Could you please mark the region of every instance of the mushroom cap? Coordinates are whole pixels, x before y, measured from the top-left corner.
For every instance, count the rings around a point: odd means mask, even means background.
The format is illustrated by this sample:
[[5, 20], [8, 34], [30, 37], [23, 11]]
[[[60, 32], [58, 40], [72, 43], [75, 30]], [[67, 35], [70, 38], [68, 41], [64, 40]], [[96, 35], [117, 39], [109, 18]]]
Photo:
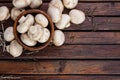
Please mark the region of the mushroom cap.
[[15, 40], [13, 40], [10, 44], [9, 48], [9, 52], [13, 57], [17, 57], [21, 55], [23, 51], [23, 47]]
[[28, 34], [29, 38], [33, 40], [37, 40], [40, 39], [43, 34], [43, 27], [37, 24], [35, 25], [30, 27], [29, 31], [28, 29]]
[[85, 13], [83, 11], [75, 9], [74, 9], [70, 11], [69, 15], [71, 18], [71, 22], [75, 24], [80, 24], [84, 22], [85, 20]]
[[70, 27], [71, 23], [70, 22], [66, 25], [65, 29], [66, 28]]
[[5, 6], [1, 6], [0, 9], [0, 21], [7, 20], [10, 16], [9, 9]]
[[20, 33], [26, 33], [30, 27], [29, 23], [28, 22], [24, 22], [26, 23], [20, 24], [17, 26], [17, 31]]
[[62, 18], [59, 22], [55, 24], [58, 29], [65, 29], [67, 25], [68, 28], [69, 27], [68, 24], [69, 22], [70, 24], [70, 16], [67, 14], [62, 14]]
[[43, 31], [44, 29], [43, 34], [39, 40], [36, 40], [40, 43], [45, 43], [47, 40], [48, 42], [48, 40], [50, 36], [50, 31], [46, 28], [43, 29]]
[[30, 26], [34, 24], [34, 19], [33, 15], [29, 14], [26, 16], [26, 17], [25, 21], [17, 26], [17, 30], [19, 33], [23, 33], [27, 32], [30, 27]]
[[27, 19], [25, 18], [27, 17], [23, 16], [19, 19], [18, 23], [19, 21], [19, 24], [21, 24]]
[[9, 12], [5, 20], [9, 19], [10, 18], [10, 14]]
[[31, 4], [30, 5], [31, 8], [38, 8], [41, 4], [42, 6], [42, 0], [32, 0]]
[[15, 7], [19, 9], [27, 7], [29, 4], [30, 6], [30, 4], [32, 0], [13, 0], [13, 2], [12, 2], [14, 6]]
[[49, 7], [53, 6], [58, 8], [61, 12], [62, 13], [64, 9], [64, 6], [61, 0], [51, 0], [49, 4]]
[[29, 14], [26, 16], [27, 22], [31, 25], [33, 25], [35, 21], [34, 18], [35, 17], [31, 14]]
[[52, 19], [52, 20], [54, 23], [58, 23], [61, 19], [62, 15], [61, 11], [56, 7], [50, 6], [52, 7], [49, 7], [47, 12]]
[[14, 7], [15, 8], [12, 8], [11, 12], [11, 16], [12, 20], [14, 20], [15, 21], [19, 14], [20, 14], [24, 11], [26, 10], [22, 9], [18, 9]]
[[37, 23], [43, 27], [47, 27], [49, 22], [48, 23], [48, 19], [42, 14], [37, 14], [35, 17], [35, 19], [36, 23]]
[[64, 33], [60, 30], [55, 30], [53, 41], [53, 43], [55, 46], [59, 46], [63, 45], [65, 41], [65, 37]]
[[78, 3], [78, 0], [63, 0], [63, 2], [64, 6], [68, 9], [72, 9], [76, 7]]
[[25, 33], [23, 34], [22, 34], [20, 38], [21, 38], [21, 40], [25, 45], [30, 46], [35, 46], [37, 43], [37, 41], [33, 40], [30, 39], [26, 33]]
[[13, 32], [13, 27], [9, 27], [5, 30], [4, 35], [4, 39], [9, 42], [13, 40], [15, 38]]

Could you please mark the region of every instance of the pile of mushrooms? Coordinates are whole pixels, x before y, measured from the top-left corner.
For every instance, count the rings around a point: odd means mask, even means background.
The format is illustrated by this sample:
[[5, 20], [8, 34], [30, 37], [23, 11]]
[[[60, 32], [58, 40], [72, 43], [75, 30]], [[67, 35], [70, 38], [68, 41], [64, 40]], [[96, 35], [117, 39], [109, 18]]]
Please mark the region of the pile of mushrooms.
[[[51, 0], [48, 6], [47, 14], [48, 12], [48, 14], [51, 18], [53, 22], [58, 30], [55, 30], [54, 36], [52, 41], [51, 42], [56, 46], [62, 46], [64, 44], [65, 40], [65, 35], [62, 30], [70, 27], [71, 23], [78, 25], [83, 23], [85, 20], [85, 13], [83, 11], [75, 9], [78, 3], [78, 0]], [[46, 43], [49, 38], [51, 33], [50, 32], [47, 28], [48, 24], [49, 24], [48, 20], [44, 15], [40, 14], [38, 14], [34, 16], [31, 14], [27, 14], [26, 16], [22, 16], [18, 22], [19, 22], [19, 25], [17, 27], [17, 31], [21, 34], [20, 38], [23, 43], [28, 46], [34, 46], [38, 43]], [[37, 8], [42, 5], [43, 1], [41, 0], [13, 0], [13, 2], [12, 2], [14, 6], [11, 11], [11, 13], [10, 15], [9, 10], [6, 6], [0, 7], [0, 21], [6, 20], [7, 19], [11, 16], [11, 19], [15, 21], [19, 14], [20, 15], [24, 10], [25, 12], [25, 8], [29, 6], [31, 8]], [[23, 47], [16, 41], [13, 32], [13, 27], [11, 26], [7, 28], [4, 33], [4, 38], [6, 41], [10, 43], [10, 44], [6, 46], [6, 50], [14, 57], [17, 57], [21, 55], [23, 51]], [[63, 12], [65, 8], [70, 10], [69, 14], [63, 13]]]
[[12, 2], [15, 8], [16, 7], [17, 9], [21, 9], [29, 6], [32, 8], [37, 8], [42, 5], [42, 0], [13, 0], [13, 2]]
[[[78, 4], [78, 0], [51, 0], [49, 4], [48, 11], [47, 10], [48, 15], [52, 18], [53, 23], [55, 23], [55, 25], [59, 30], [56, 30], [55, 33], [53, 40], [53, 44], [57, 46], [60, 46], [64, 44], [65, 40], [65, 36], [63, 32], [61, 30], [66, 29], [64, 28], [69, 28], [71, 24], [71, 23], [76, 24], [78, 25], [83, 23], [85, 20], [85, 14], [84, 12], [80, 10], [74, 9], [77, 5]], [[70, 14], [64, 14], [63, 12], [65, 8], [69, 9], [73, 9], [68, 13]]]
[[36, 42], [43, 43], [47, 42], [50, 36], [50, 32], [47, 28], [48, 24], [48, 19], [42, 14], [37, 14], [35, 17], [35, 19], [33, 15], [29, 14], [28, 14], [22, 22], [20, 22], [20, 23], [17, 27], [17, 31], [22, 34], [20, 38], [21, 38], [22, 42], [28, 46], [34, 46], [38, 43]]

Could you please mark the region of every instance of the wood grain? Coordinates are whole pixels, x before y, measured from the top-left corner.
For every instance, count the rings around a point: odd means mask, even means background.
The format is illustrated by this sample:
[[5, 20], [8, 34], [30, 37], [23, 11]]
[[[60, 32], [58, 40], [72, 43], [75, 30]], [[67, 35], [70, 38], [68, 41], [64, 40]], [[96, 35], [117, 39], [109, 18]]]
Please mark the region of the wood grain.
[[[52, 80], [120, 80], [120, 50], [120, 31], [120, 0], [79, 0], [79, 5], [75, 8], [82, 10], [86, 13], [86, 20], [83, 24], [79, 25], [75, 25], [73, 24], [68, 28], [64, 30], [66, 38], [65, 45], [64, 45], [60, 47], [56, 47], [52, 45], [49, 46], [43, 50], [36, 52], [31, 52], [33, 53], [28, 55], [29, 51], [24, 51], [22, 55], [18, 58], [14, 58], [8, 53], [7, 52], [3, 53], [0, 47], [0, 51], [0, 80]], [[6, 5], [5, 6], [9, 7], [10, 11], [13, 6], [12, 4], [12, 0], [0, 0], [0, 6]], [[46, 12], [48, 7], [48, 2], [51, 0], [43, 0], [45, 3], [38, 9], [40, 9]], [[3, 21], [5, 29], [6, 27], [13, 26], [14, 22], [10, 19], [4, 22]], [[65, 9], [64, 13], [69, 13], [70, 10], [66, 9]], [[25, 9], [30, 9], [29, 7]], [[1, 28], [0, 26], [0, 30], [1, 32]], [[87, 11], [90, 10], [90, 12]]]
[[[74, 30], [74, 31], [83, 30], [83, 31], [95, 31], [95, 30], [99, 30], [99, 31], [105, 30], [105, 31], [112, 31], [115, 30], [115, 31], [119, 31], [120, 30], [119, 24], [120, 24], [119, 20], [120, 20], [120, 18], [119, 17], [107, 17], [107, 16], [109, 16], [109, 14], [114, 16], [115, 15], [116, 16], [116, 15], [119, 15], [119, 12], [116, 11], [119, 11], [119, 3], [116, 3], [116, 7], [107, 8], [103, 10], [100, 10], [100, 9], [103, 9], [102, 7], [101, 8], [99, 8], [98, 9], [96, 8], [95, 14], [97, 14], [97, 15], [101, 16], [102, 14], [103, 16], [106, 15], [106, 17], [94, 17], [94, 18], [90, 17], [88, 18], [87, 16], [86, 21], [83, 24], [80, 25], [74, 25], [73, 23], [70, 27], [71, 27], [64, 30]], [[83, 4], [82, 3], [77, 7], [80, 8], [81, 10], [84, 10], [86, 8], [87, 11], [87, 8], [92, 8], [93, 9], [94, 6], [103, 6], [103, 7], [108, 4], [109, 5], [109, 3], [91, 3], [89, 4], [89, 3], [84, 3]], [[13, 24], [14, 22], [10, 19], [6, 21], [4, 21], [3, 25], [4, 24], [4, 26], [6, 28], [10, 26], [13, 26]], [[47, 6], [49, 5], [46, 3], [43, 6], [40, 7], [40, 9], [46, 12], [47, 11]], [[13, 7], [12, 4], [9, 3], [4, 3], [4, 4], [0, 3], [1, 6], [4, 5], [8, 6], [10, 9]], [[64, 13], [68, 13], [69, 12], [69, 10], [65, 10], [65, 12]], [[109, 9], [114, 9], [114, 10], [109, 10]], [[92, 22], [92, 19], [93, 19], [93, 22]], [[1, 30], [1, 27], [0, 27], [0, 30]], [[111, 12], [113, 12], [112, 14]], [[103, 15], [103, 13], [105, 14]], [[115, 13], [114, 15], [113, 13]], [[111, 12], [108, 11], [111, 11]], [[110, 7], [108, 6], [108, 7]], [[83, 8], [85, 8], [83, 9]], [[108, 9], [106, 10], [106, 9]], [[114, 10], [116, 10], [114, 11]], [[101, 12], [101, 11], [103, 11]], [[90, 14], [89, 15], [90, 16]], [[105, 12], [105, 13], [104, 12]], [[94, 14], [93, 14], [94, 15]]]
[[79, 45], [83, 44], [88, 45], [86, 44], [90, 45], [88, 44], [93, 45], [97, 45], [95, 44], [99, 45], [97, 44], [102, 45], [100, 44], [104, 45], [109, 44], [110, 45], [111, 43], [111, 45], [115, 44], [113, 45], [118, 44], [116, 45], [120, 44], [120, 35], [119, 37], [120, 33], [120, 32], [64, 32], [66, 37], [66, 39], [64, 44], [67, 45]]
[[119, 37], [120, 33], [118, 32], [65, 32], [66, 39], [65, 44], [119, 44], [120, 42], [120, 35]]
[[105, 59], [103, 60], [110, 59], [120, 59], [120, 54], [119, 54], [120, 52], [119, 47], [120, 49], [120, 45], [63, 45], [65, 46], [58, 47], [50, 46], [46, 48], [45, 49], [38, 52], [35, 52], [31, 54], [27, 54], [32, 52], [26, 51], [21, 55], [21, 56], [17, 58], [13, 58], [9, 53], [4, 53], [0, 54], [0, 60], [3, 59], [1, 60], [13, 59], [11, 60], [22, 59], [26, 59], [24, 60], [31, 59], [35, 60], [38, 59]]
[[[104, 31], [102, 30], [107, 31], [114, 31], [112, 30], [117, 31], [119, 31], [120, 29], [120, 25], [119, 27], [120, 23], [119, 20], [120, 22], [120, 17], [97, 17], [91, 18], [93, 17], [87, 17], [84, 23], [79, 25], [71, 24], [72, 25], [68, 28], [64, 30], [66, 30], [70, 31], [71, 30], [76, 31], [80, 30], [81, 31]], [[93, 23], [92, 21], [93, 19]]]
[[0, 65], [3, 65], [1, 66], [0, 67], [0, 74], [120, 74], [120, 61], [96, 61], [98, 60], [94, 61], [90, 61], [84, 60], [86, 61], [74, 60], [53, 60], [55, 61], [47, 60], [42, 60], [44, 61], [40, 60], [42, 61], [25, 61], [27, 62], [23, 61], [0, 61]]
[[[86, 18], [85, 22], [83, 24], [79, 25], [71, 24], [72, 25], [68, 28], [64, 30], [68, 31], [72, 31], [70, 30], [75, 31], [104, 31], [102, 30], [107, 31], [114, 31], [112, 30], [116, 31], [120, 31], [120, 25], [119, 27], [120, 23], [119, 20], [120, 22], [120, 18], [118, 17], [94, 17], [93, 20], [93, 22], [88, 20], [88, 18]], [[5, 28], [10, 27], [8, 26], [13, 26], [14, 21], [13, 21], [10, 19], [8, 20], [3, 23]], [[90, 20], [92, 20], [91, 16], [90, 18], [89, 16]], [[0, 31], [1, 29], [1, 24], [0, 26]]]
[[[105, 15], [110, 16], [119, 16], [120, 12], [119, 10], [120, 8], [120, 3], [113, 3], [115, 4], [111, 3], [79, 3], [77, 7], [75, 8], [78, 9], [85, 11], [89, 9], [90, 9], [90, 12], [87, 14], [90, 16], [92, 12], [93, 14], [91, 15], [98, 16], [107, 16]], [[48, 7], [48, 3], [44, 3], [39, 9], [40, 9], [46, 12]], [[3, 3], [5, 4], [0, 3], [0, 6], [4, 6], [3, 5], [7, 6], [11, 9], [13, 7], [12, 3]], [[66, 9], [65, 9], [64, 13], [67, 13], [71, 10]]]
[[[38, 52], [36, 52], [30, 55], [22, 55], [24, 56], [17, 58], [20, 59], [31, 59], [35, 58], [40, 59], [46, 59], [44, 58], [55, 59], [60, 58], [64, 59], [68, 58], [73, 59], [77, 59], [75, 58], [82, 59], [91, 58], [96, 59], [97, 57], [97, 59], [101, 58], [103, 59], [118, 58], [116, 59], [120, 58], [119, 51], [120, 53], [119, 48], [120, 46], [117, 44], [120, 44], [120, 36], [119, 38], [120, 33], [118, 32], [65, 32], [66, 38], [65, 45], [64, 45], [60, 47], [50, 46], [45, 49]], [[11, 59], [13, 58], [9, 56], [8, 53], [4, 53], [4, 57], [3, 58], [3, 54], [1, 54], [0, 59]], [[23, 54], [27, 53], [28, 52], [24, 52]], [[1, 47], [1, 51], [2, 53], [2, 49]]]
[[87, 79], [92, 80], [119, 80], [120, 78], [119, 76], [80, 76], [82, 75], [78, 76], [71, 76], [67, 75], [69, 76], [63, 76], [65, 75], [61, 76], [60, 75], [58, 76], [53, 76], [55, 75], [51, 76], [45, 76], [41, 75], [27, 76], [22, 76], [24, 75], [20, 76], [16, 75], [12, 75], [4, 76], [4, 75], [0, 77], [0, 80], [6, 79], [9, 80], [14, 80], [12, 79], [17, 80], [31, 80], [29, 79], [34, 80], [89, 80]]

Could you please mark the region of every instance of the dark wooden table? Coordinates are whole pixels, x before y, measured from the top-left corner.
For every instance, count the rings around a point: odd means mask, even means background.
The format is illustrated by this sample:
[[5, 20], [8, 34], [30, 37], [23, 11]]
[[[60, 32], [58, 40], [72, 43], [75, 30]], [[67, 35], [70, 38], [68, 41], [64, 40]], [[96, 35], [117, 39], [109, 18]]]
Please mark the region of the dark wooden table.
[[[79, 5], [78, 3], [77, 9], [79, 9], [85, 11], [86, 15], [86, 21], [81, 25], [74, 25], [72, 24], [70, 28], [64, 30], [66, 37], [65, 45], [64, 45], [60, 47], [56, 47], [52, 45], [43, 50], [38, 52], [34, 52], [33, 54], [25, 54], [28, 52], [24, 52], [22, 56], [15, 58], [11, 57], [8, 53], [2, 53], [1, 51], [0, 58], [0, 79], [3, 80], [9, 79], [10, 80], [19, 80], [23, 79], [34, 80], [120, 80], [120, 0], [79, 0]], [[12, 2], [12, 0], [0, 0], [0, 6], [5, 5], [7, 6], [11, 9], [13, 7]], [[44, 4], [40, 7], [40, 9], [46, 12], [47, 10], [48, 2], [51, 0], [43, 0]], [[10, 19], [3, 23], [5, 27], [12, 26], [14, 22]], [[68, 13], [70, 11], [66, 9], [64, 13]]]

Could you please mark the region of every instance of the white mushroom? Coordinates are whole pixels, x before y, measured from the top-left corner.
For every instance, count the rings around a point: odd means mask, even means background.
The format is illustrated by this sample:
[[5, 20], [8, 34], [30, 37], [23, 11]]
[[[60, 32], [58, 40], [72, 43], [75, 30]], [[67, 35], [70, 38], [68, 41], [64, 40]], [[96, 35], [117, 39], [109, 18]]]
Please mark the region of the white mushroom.
[[68, 9], [72, 9], [76, 7], [78, 3], [78, 0], [63, 0], [63, 2], [64, 6]]
[[66, 28], [70, 27], [71, 23], [70, 22], [66, 25], [65, 29]]
[[63, 4], [61, 0], [51, 0], [49, 4], [49, 7], [54, 6], [52, 7], [57, 7], [61, 12], [62, 13], [64, 9], [64, 8]]
[[38, 8], [41, 4], [42, 6], [42, 0], [32, 0], [31, 4], [30, 5], [31, 8]]
[[33, 40], [30, 39], [26, 33], [25, 33], [23, 34], [22, 34], [20, 38], [21, 38], [21, 40], [25, 45], [30, 46], [35, 46], [37, 43], [37, 41]]
[[37, 24], [35, 25], [30, 27], [29, 31], [28, 29], [28, 34], [29, 38], [33, 40], [37, 40], [40, 39], [43, 34], [43, 27]]
[[61, 19], [62, 15], [61, 11], [56, 7], [50, 6], [52, 7], [49, 7], [47, 12], [52, 19], [52, 20], [54, 23], [58, 23]]
[[55, 46], [59, 46], [63, 45], [65, 41], [65, 37], [64, 33], [60, 30], [55, 30], [53, 41], [53, 43]]
[[1, 6], [0, 9], [0, 21], [7, 20], [10, 16], [9, 9], [5, 6]]
[[42, 29], [44, 30], [43, 34], [39, 40], [37, 41], [40, 43], [45, 43], [47, 40], [48, 42], [48, 40], [50, 36], [50, 31], [46, 28]]
[[24, 11], [26, 10], [22, 9], [18, 9], [14, 7], [15, 8], [12, 8], [11, 12], [11, 16], [12, 20], [14, 20], [15, 21], [18, 16], [19, 15]]
[[71, 25], [67, 25], [70, 23], [70, 16], [67, 14], [62, 14], [62, 18], [59, 22], [55, 24], [58, 29], [65, 29], [67, 26], [67, 28]]
[[29, 14], [26, 16], [26, 17], [25, 21], [17, 26], [17, 30], [19, 33], [23, 33], [27, 32], [30, 27], [30, 26], [34, 24], [34, 19], [33, 15]]
[[84, 22], [85, 20], [85, 13], [83, 11], [75, 9], [74, 9], [70, 11], [69, 15], [71, 18], [71, 22], [75, 24], [80, 24]]
[[15, 7], [19, 9], [24, 8], [30, 5], [32, 1], [33, 0], [13, 0], [13, 2], [12, 2], [14, 6]]
[[17, 57], [21, 55], [23, 51], [23, 47], [15, 40], [14, 40], [9, 44], [11, 45], [7, 48], [9, 48], [9, 52], [13, 57]]
[[25, 18], [27, 17], [23, 16], [19, 19], [18, 23], [19, 21], [19, 24], [21, 24], [27, 19]]
[[35, 17], [35, 19], [36, 23], [37, 23], [43, 27], [47, 27], [48, 25], [48, 19], [42, 14], [37, 14]]
[[9, 27], [5, 30], [4, 35], [4, 39], [9, 42], [13, 40], [14, 39], [13, 28], [14, 27]]

